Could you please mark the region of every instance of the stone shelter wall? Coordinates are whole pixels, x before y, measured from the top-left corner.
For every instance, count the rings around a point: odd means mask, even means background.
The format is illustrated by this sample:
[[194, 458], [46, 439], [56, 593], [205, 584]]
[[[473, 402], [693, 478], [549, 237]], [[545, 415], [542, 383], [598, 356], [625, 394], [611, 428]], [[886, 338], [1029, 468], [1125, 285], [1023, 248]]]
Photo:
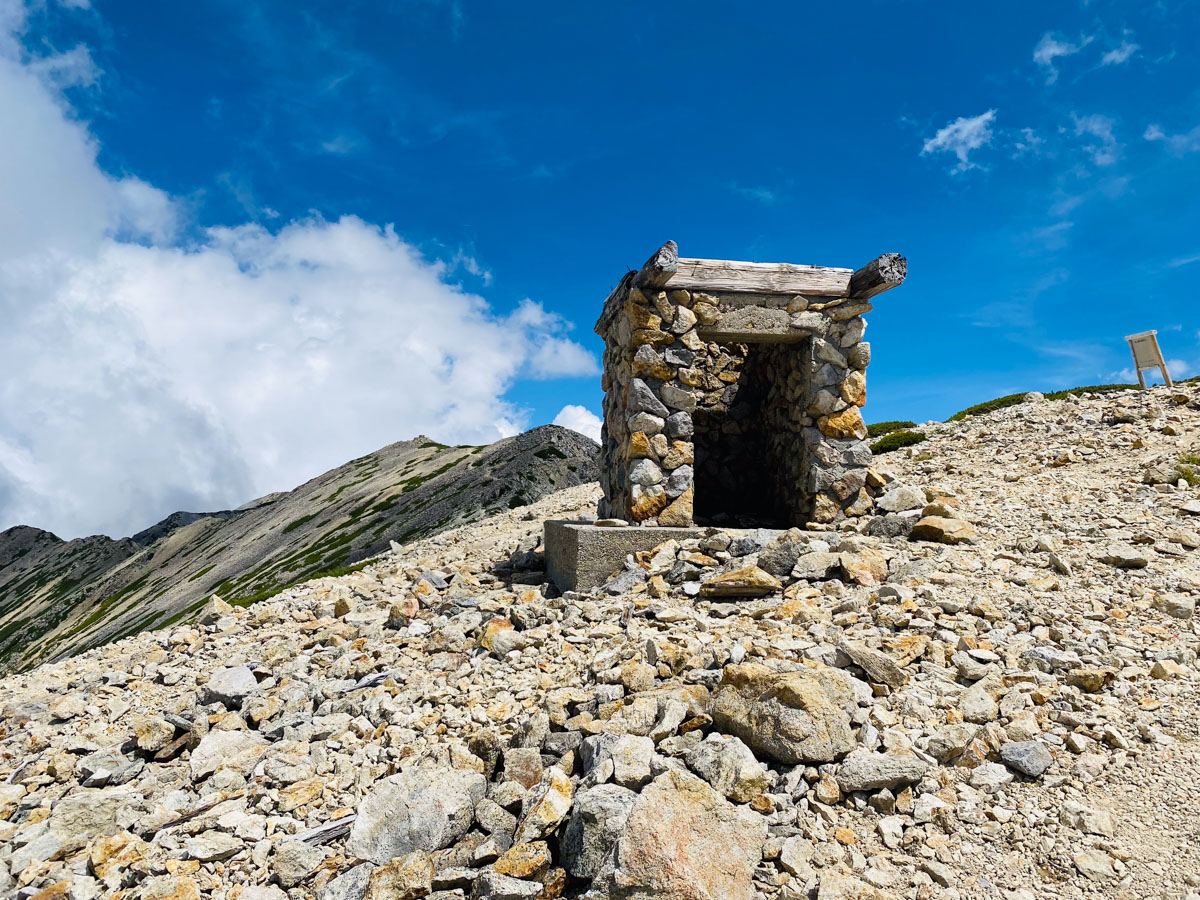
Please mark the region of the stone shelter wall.
[[601, 515], [649, 525], [756, 525], [787, 527], [812, 521], [830, 523], [869, 511], [875, 488], [867, 470], [871, 457], [860, 409], [866, 400], [865, 369], [871, 357], [862, 316], [873, 307], [865, 298], [762, 291], [753, 293], [661, 287], [645, 283], [644, 271], [628, 274], [607, 301], [596, 330], [604, 339], [604, 407]]

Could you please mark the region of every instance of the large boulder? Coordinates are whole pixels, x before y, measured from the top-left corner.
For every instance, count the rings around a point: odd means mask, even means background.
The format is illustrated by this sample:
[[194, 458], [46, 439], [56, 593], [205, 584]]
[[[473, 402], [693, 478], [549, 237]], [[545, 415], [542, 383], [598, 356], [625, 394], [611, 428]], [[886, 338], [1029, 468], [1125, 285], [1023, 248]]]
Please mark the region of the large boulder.
[[758, 566], [770, 575], [782, 578], [790, 574], [807, 542], [805, 534], [798, 529], [790, 529], [763, 548], [758, 557]]
[[761, 857], [767, 834], [766, 820], [749, 809], [732, 805], [699, 778], [672, 769], [656, 778], [637, 798], [616, 847], [613, 871], [607, 876], [609, 897], [627, 900], [751, 900], [755, 895], [752, 877]]
[[892, 688], [900, 688], [907, 680], [907, 676], [891, 657], [882, 651], [873, 649], [858, 641], [844, 641], [838, 646], [855, 664], [862, 668], [872, 682], [885, 684]]
[[434, 868], [431, 857], [423, 851], [414, 851], [377, 867], [370, 873], [363, 900], [418, 900], [427, 896], [431, 893]]
[[362, 900], [367, 888], [371, 874], [376, 867], [370, 863], [362, 863], [352, 868], [331, 880], [321, 888], [316, 891], [316, 900]]
[[484, 869], [473, 885], [472, 900], [534, 900], [543, 894], [545, 887], [541, 882], [520, 879]]
[[268, 743], [261, 735], [251, 732], [231, 731], [209, 731], [192, 752], [189, 764], [193, 780], [199, 780], [222, 768], [231, 768], [245, 775], [251, 771], [264, 753]]
[[866, 791], [895, 788], [920, 781], [927, 770], [927, 764], [914, 754], [905, 752], [877, 753], [860, 747], [845, 758], [839, 767], [836, 778], [838, 785], [843, 792]]
[[474, 808], [484, 796], [487, 784], [482, 774], [469, 770], [435, 766], [426, 766], [405, 771], [376, 783], [362, 800], [347, 843], [347, 850], [354, 856], [381, 864], [415, 850], [435, 851], [450, 845], [466, 834], [472, 823]]
[[258, 682], [249, 667], [243, 665], [222, 669], [212, 674], [202, 690], [204, 703], [221, 703], [230, 709], [240, 708], [243, 701], [259, 691]]
[[1105, 545], [1096, 555], [1101, 561], [1117, 568], [1132, 569], [1145, 568], [1149, 563], [1149, 557], [1145, 552], [1129, 544], [1114, 541]]
[[[209, 862], [223, 860], [235, 855], [245, 849], [245, 842], [234, 835], [215, 830], [208, 830], [188, 838], [183, 844], [188, 858], [202, 862]], [[316, 852], [318, 865], [322, 855], [319, 849], [309, 847], [301, 842], [289, 842]], [[286, 882], [281, 874], [281, 882], [290, 887], [296, 882]], [[281, 872], [286, 871], [277, 864], [276, 871]]]
[[[302, 841], [290, 840], [282, 843], [275, 848], [273, 868], [280, 884], [287, 888], [295, 887], [312, 875], [324, 860], [324, 852], [318, 847], [312, 846]], [[230, 835], [225, 835], [215, 832], [215, 836], [223, 838], [232, 845], [236, 844], [237, 851], [243, 847], [242, 842]], [[214, 840], [212, 851], [227, 852], [218, 841]], [[192, 852], [189, 842], [189, 853], [195, 858], [202, 860], [206, 858]], [[223, 858], [210, 855], [209, 859]]]
[[615, 784], [602, 784], [579, 794], [576, 798], [560, 840], [560, 848], [563, 864], [568, 873], [576, 878], [589, 879], [594, 877], [611, 851], [620, 833], [624, 829], [637, 797], [635, 792]]
[[715, 729], [739, 738], [754, 751], [786, 764], [832, 762], [853, 750], [856, 744], [848, 712], [854, 702], [849, 676], [839, 670], [824, 666], [782, 674], [757, 664], [727, 665], [709, 708]]
[[119, 813], [123, 807], [132, 806], [139, 797], [126, 788], [109, 788], [96, 790], [84, 789], [74, 791], [55, 804], [47, 823], [49, 832], [62, 836], [68, 844], [84, 843], [99, 835], [111, 835], [120, 831], [117, 821]]
[[573, 788], [569, 778], [560, 768], [552, 766], [546, 770], [540, 783], [531, 790], [525, 802], [522, 815], [517, 825], [514, 839], [517, 843], [542, 839], [550, 835], [566, 817], [571, 807], [573, 796]]
[[925, 492], [920, 488], [907, 485], [897, 485], [892, 487], [876, 500], [876, 506], [883, 511], [893, 513], [924, 508], [927, 499]]
[[949, 544], [974, 543], [976, 537], [976, 533], [973, 527], [965, 520], [932, 515], [923, 517], [915, 523], [910, 535], [910, 539]]
[[1007, 743], [1000, 748], [1000, 758], [1010, 768], [1025, 775], [1036, 778], [1041, 776], [1053, 763], [1054, 759], [1046, 745], [1039, 741], [1032, 740]]
[[824, 581], [833, 578], [841, 568], [841, 554], [826, 551], [814, 550], [798, 556], [791, 572], [792, 578], [809, 581]]
[[686, 753], [685, 760], [688, 767], [728, 799], [736, 802], [745, 803], [768, 790], [770, 779], [766, 769], [739, 738], [712, 732], [700, 743]]

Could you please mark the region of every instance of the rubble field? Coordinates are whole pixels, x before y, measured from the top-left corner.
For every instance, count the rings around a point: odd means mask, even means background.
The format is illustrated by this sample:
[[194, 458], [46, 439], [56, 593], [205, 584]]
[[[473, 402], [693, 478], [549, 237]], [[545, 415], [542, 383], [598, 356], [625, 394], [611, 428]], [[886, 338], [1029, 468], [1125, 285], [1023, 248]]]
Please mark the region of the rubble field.
[[561, 595], [546, 581], [539, 545], [543, 519], [594, 515], [599, 489], [586, 485], [393, 551], [359, 573], [307, 583], [243, 610], [212, 598], [194, 623], [143, 634], [0, 681], [0, 894], [25, 898], [171, 900], [619, 898], [813, 900], [1109, 898], [1199, 900], [1200, 888], [1200, 755], [1196, 599], [1200, 586], [1200, 393], [1194, 385], [1046, 400], [1041, 395], [978, 418], [920, 426], [928, 441], [878, 458], [869, 473], [880, 493], [875, 514], [810, 529], [726, 533], [718, 529], [638, 555], [599, 590]]

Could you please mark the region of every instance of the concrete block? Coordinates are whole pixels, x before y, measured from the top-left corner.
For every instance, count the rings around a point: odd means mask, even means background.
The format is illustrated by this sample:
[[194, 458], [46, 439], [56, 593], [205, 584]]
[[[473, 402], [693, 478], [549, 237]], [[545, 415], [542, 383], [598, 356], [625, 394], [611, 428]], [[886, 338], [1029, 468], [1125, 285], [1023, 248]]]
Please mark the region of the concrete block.
[[627, 554], [651, 549], [669, 539], [684, 540], [701, 536], [705, 528], [627, 526], [623, 527], [607, 527], [566, 520], [547, 520], [544, 524], [545, 565], [548, 575], [561, 591], [590, 589], [605, 583], [622, 568]]

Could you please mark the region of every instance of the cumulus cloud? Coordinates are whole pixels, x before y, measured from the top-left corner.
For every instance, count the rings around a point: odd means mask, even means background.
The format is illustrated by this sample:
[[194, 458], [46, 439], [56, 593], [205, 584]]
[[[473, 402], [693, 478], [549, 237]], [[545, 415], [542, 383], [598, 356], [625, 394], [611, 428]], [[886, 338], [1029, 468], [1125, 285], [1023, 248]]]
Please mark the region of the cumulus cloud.
[[602, 421], [597, 415], [581, 405], [566, 405], [556, 416], [552, 424], [577, 431], [597, 442], [600, 440]]
[[176, 509], [206, 510], [235, 506], [269, 491], [286, 489], [365, 452], [423, 432], [455, 444], [488, 442], [529, 426], [529, 413], [505, 398], [514, 380], [595, 373], [594, 357], [569, 336], [569, 324], [530, 299], [506, 314], [453, 282], [452, 273], [466, 262], [428, 259], [393, 230], [350, 216], [296, 220], [271, 230], [254, 223], [212, 228], [181, 242], [181, 208], [170, 196], [137, 177], [112, 177], [98, 166], [96, 140], [62, 100], [55, 65], [35, 66], [8, 36], [0, 42], [0, 117], [7, 135], [0, 152], [0, 353], [0, 529], [24, 522], [70, 537], [88, 533], [130, 534]]
[[113, 195], [110, 199], [109, 232], [118, 239], [158, 243], [170, 242], [175, 238], [179, 223], [179, 211], [173, 200], [166, 193], [134, 176], [129, 176], [113, 182], [111, 186]]
[[958, 158], [958, 164], [951, 170], [956, 173], [979, 167], [976, 163], [970, 160], [970, 153], [990, 143], [993, 137], [992, 125], [996, 117], [996, 109], [991, 109], [974, 117], [960, 117], [942, 128], [931, 138], [927, 139], [921, 151], [921, 155], [943, 152], [953, 153]]
[[1077, 44], [1060, 38], [1051, 32], [1046, 32], [1034, 48], [1033, 57], [1035, 63], [1042, 67], [1046, 75], [1046, 84], [1053, 84], [1059, 78], [1059, 72], [1054, 60], [1071, 56], [1079, 52], [1091, 42], [1092, 37], [1084, 37]]

